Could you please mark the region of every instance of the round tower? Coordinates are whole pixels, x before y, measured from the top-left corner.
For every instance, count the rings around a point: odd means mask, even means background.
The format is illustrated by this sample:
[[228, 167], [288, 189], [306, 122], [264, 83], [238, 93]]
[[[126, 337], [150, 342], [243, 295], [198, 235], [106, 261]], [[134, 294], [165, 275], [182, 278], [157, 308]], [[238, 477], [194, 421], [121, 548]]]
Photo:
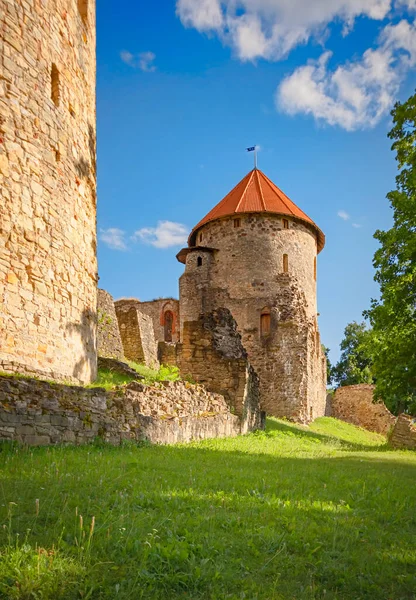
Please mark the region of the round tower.
[[250, 361], [260, 377], [262, 404], [267, 413], [304, 422], [323, 415], [325, 410], [326, 366], [320, 343], [317, 322], [316, 289], [317, 255], [324, 246], [325, 237], [316, 224], [258, 169], [254, 169], [192, 230], [187, 247], [178, 254], [178, 260], [186, 264], [186, 269], [180, 280], [180, 305], [181, 323], [196, 320], [200, 314], [221, 307], [228, 308], [235, 319]]
[[97, 296], [96, 217], [95, 0], [36, 0], [32, 2], [0, 0], [0, 344], [0, 370], [38, 375], [58, 380], [88, 382], [96, 375], [96, 312]]

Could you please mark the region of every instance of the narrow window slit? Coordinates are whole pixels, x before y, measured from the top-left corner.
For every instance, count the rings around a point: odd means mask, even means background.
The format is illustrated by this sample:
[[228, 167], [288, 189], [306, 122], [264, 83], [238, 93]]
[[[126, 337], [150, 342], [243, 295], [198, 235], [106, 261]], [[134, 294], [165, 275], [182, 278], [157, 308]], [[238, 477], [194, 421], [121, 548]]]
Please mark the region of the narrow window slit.
[[55, 105], [55, 106], [59, 106], [60, 96], [60, 76], [59, 71], [55, 63], [53, 63], [51, 69], [51, 98]]

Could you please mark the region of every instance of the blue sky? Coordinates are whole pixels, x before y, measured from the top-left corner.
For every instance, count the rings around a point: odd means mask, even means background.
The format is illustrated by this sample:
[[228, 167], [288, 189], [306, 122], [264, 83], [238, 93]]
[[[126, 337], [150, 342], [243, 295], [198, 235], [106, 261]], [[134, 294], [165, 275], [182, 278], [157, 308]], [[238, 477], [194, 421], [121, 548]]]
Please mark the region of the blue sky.
[[189, 231], [252, 167], [252, 156], [244, 151], [247, 146], [259, 144], [259, 167], [326, 232], [327, 243], [318, 260], [318, 304], [322, 341], [331, 348], [331, 359], [336, 360], [345, 324], [360, 317], [378, 291], [373, 279], [374, 230], [391, 226], [391, 213], [385, 194], [393, 188], [397, 168], [387, 135], [390, 125], [389, 110], [397, 99], [405, 100], [414, 90], [416, 57], [415, 0], [239, 0], [188, 0], [148, 2], [100, 0], [97, 11], [98, 217], [100, 285], [116, 298], [124, 296], [146, 299], [178, 295], [178, 279], [184, 267], [174, 259]]

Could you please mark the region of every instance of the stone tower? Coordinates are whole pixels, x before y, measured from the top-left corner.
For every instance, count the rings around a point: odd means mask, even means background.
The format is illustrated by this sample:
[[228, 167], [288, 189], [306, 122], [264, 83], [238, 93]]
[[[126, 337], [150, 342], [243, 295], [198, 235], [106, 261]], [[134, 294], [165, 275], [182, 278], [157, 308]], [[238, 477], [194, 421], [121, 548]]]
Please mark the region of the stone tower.
[[260, 378], [262, 408], [269, 414], [305, 422], [324, 414], [326, 390], [326, 360], [321, 349], [317, 319], [316, 286], [317, 256], [324, 246], [325, 237], [316, 224], [258, 169], [254, 169], [216, 206], [196, 225], [189, 236], [188, 247], [180, 251], [176, 258], [187, 266], [180, 280], [180, 301], [181, 329], [186, 321], [196, 321], [200, 315], [222, 307], [228, 308], [235, 319], [250, 361]]
[[36, 374], [53, 379], [88, 382], [96, 375], [96, 303], [97, 299], [96, 222], [95, 8], [95, 0], [0, 0], [0, 370]]

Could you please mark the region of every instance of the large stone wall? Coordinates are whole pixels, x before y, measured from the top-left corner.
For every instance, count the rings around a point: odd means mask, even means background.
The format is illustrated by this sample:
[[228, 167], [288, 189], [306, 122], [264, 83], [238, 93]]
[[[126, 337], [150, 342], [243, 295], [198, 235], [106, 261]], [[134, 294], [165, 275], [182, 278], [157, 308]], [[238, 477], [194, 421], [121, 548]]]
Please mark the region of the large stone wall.
[[207, 392], [202, 386], [181, 382], [166, 382], [153, 386], [146, 386], [138, 382], [133, 382], [125, 388], [110, 393], [102, 389], [91, 389], [54, 384], [36, 380], [0, 376], [0, 440], [16, 441], [30, 445], [42, 445], [63, 443], [84, 444], [98, 437], [110, 443], [117, 444], [124, 440], [147, 440], [154, 443], [173, 443], [213, 437], [235, 436], [242, 432], [241, 419], [230, 412], [224, 396]]
[[152, 368], [159, 368], [157, 345], [154, 334], [152, 318], [140, 312], [137, 304], [125, 303], [120, 301], [115, 303], [116, 314], [123, 347], [124, 356], [128, 359], [135, 362], [143, 364]]
[[225, 397], [228, 403], [242, 420], [244, 431], [263, 427], [263, 418], [260, 407], [259, 381], [257, 375], [247, 359], [247, 354], [242, 345], [240, 336], [237, 331], [236, 324], [230, 312], [226, 309], [221, 309], [202, 316], [197, 321], [185, 322], [183, 332], [183, 341], [177, 345], [177, 364], [183, 376], [190, 376], [211, 391], [218, 393]]
[[0, 370], [39, 374], [53, 379], [88, 382], [96, 375], [96, 306], [97, 302], [96, 221], [95, 12], [95, 1], [83, 2], [60, 0], [49, 2], [14, 0], [0, 0]]
[[[289, 418], [305, 423], [325, 414], [326, 382], [326, 364], [320, 343], [316, 310], [316, 294], [315, 261], [317, 257], [317, 240], [314, 231], [304, 224], [288, 217], [289, 229], [283, 229], [281, 216], [266, 214], [239, 215], [240, 227], [234, 227], [234, 219], [226, 218], [208, 223], [199, 230], [197, 237], [204, 246], [191, 249], [186, 257], [186, 269], [180, 280], [180, 302], [182, 337], [186, 322], [196, 321], [200, 316], [220, 307], [227, 307], [235, 319], [250, 361], [260, 378], [262, 408], [272, 415]], [[262, 313], [268, 313], [270, 320], [270, 331], [266, 334], [262, 333], [260, 325]], [[284, 254], [288, 255], [288, 272], [284, 272]]]
[[124, 354], [113, 298], [109, 293], [102, 289], [98, 289], [98, 299], [97, 318], [98, 322], [97, 339], [97, 346], [98, 356], [118, 359], [123, 360]]
[[398, 418], [392, 431], [389, 441], [392, 446], [397, 448], [416, 450], [416, 419], [402, 413]]
[[340, 387], [336, 390], [331, 402], [331, 416], [355, 425], [381, 434], [386, 435], [396, 422], [396, 418], [387, 408], [383, 402], [373, 402], [374, 392], [374, 385], [360, 384], [356, 385]]

